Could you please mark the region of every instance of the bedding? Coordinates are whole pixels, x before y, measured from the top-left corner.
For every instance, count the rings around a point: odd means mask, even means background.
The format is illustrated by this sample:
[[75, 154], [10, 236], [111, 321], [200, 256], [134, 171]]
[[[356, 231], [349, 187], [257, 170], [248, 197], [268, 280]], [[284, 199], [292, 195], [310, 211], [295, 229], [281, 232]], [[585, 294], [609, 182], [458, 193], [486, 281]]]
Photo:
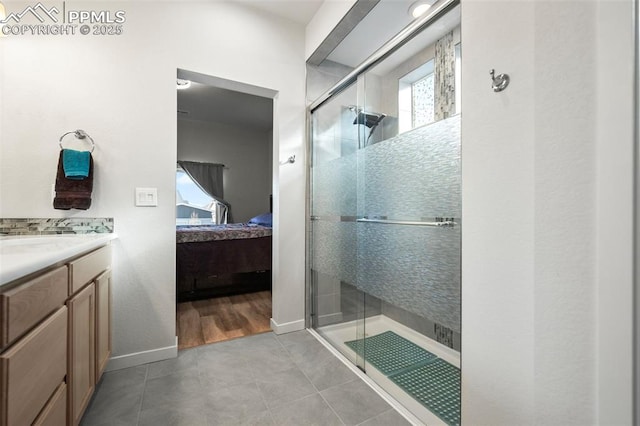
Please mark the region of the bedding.
[[268, 227], [272, 227], [272, 213], [266, 213], [259, 215], [252, 218], [247, 222], [250, 224], [255, 224], [264, 226]]
[[208, 225], [202, 226], [177, 226], [176, 233], [176, 243], [195, 242], [256, 238], [271, 236], [272, 230], [270, 227], [256, 224], [248, 224], [239, 223], [235, 224]]
[[179, 301], [190, 300], [215, 295], [270, 289], [272, 252], [271, 248], [272, 232], [270, 227], [254, 224], [225, 224], [223, 225], [191, 226], [180, 226], [176, 227], [177, 283], [177, 296]]

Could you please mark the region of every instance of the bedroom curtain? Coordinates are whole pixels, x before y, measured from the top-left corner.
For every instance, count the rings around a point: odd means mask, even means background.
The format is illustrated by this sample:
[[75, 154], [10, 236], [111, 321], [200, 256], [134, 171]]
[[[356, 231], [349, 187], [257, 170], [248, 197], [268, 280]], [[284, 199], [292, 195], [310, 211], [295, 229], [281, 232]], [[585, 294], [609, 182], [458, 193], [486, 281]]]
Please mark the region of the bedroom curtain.
[[223, 183], [223, 164], [197, 162], [191, 161], [178, 161], [178, 164], [193, 181], [207, 194], [217, 201], [220, 210], [217, 211], [218, 223], [226, 223], [231, 220], [231, 207], [229, 203], [224, 200]]
[[224, 199], [223, 188], [223, 169], [224, 165], [212, 163], [205, 163], [189, 161], [178, 161], [178, 163], [182, 168], [202, 190], [210, 196], [219, 199]]

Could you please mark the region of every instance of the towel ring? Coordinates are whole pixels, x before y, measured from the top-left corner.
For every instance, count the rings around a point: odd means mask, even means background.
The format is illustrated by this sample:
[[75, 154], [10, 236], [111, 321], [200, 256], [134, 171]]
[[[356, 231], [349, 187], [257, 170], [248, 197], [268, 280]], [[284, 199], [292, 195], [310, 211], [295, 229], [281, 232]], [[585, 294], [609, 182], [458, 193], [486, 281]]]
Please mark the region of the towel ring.
[[62, 145], [63, 138], [68, 135], [73, 133], [77, 139], [83, 140], [84, 139], [88, 138], [90, 142], [91, 146], [91, 151], [90, 149], [91, 154], [93, 152], [95, 148], [95, 144], [93, 140], [84, 130], [78, 129], [79, 130], [71, 131], [65, 133], [60, 137], [59, 141], [59, 145], [61, 150], [64, 149]]

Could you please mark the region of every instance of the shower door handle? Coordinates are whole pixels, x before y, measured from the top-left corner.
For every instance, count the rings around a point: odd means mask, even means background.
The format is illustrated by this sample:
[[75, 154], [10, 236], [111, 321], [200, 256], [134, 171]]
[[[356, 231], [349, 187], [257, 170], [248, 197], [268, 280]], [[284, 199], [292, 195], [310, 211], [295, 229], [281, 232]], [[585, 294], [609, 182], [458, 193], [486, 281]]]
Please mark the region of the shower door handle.
[[361, 218], [356, 221], [362, 223], [370, 223], [391, 224], [398, 225], [421, 226], [444, 227], [454, 227], [457, 223], [453, 221], [408, 221], [398, 220], [376, 219]]

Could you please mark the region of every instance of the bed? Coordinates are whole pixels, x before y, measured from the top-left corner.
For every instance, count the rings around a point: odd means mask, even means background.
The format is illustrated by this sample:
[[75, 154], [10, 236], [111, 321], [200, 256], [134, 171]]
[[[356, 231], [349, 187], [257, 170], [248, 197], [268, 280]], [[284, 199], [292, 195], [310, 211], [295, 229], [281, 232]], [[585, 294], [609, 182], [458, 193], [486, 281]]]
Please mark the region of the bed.
[[177, 298], [179, 302], [229, 294], [270, 289], [271, 283], [272, 245], [272, 229], [269, 222], [251, 221], [247, 223], [199, 226], [176, 226]]

